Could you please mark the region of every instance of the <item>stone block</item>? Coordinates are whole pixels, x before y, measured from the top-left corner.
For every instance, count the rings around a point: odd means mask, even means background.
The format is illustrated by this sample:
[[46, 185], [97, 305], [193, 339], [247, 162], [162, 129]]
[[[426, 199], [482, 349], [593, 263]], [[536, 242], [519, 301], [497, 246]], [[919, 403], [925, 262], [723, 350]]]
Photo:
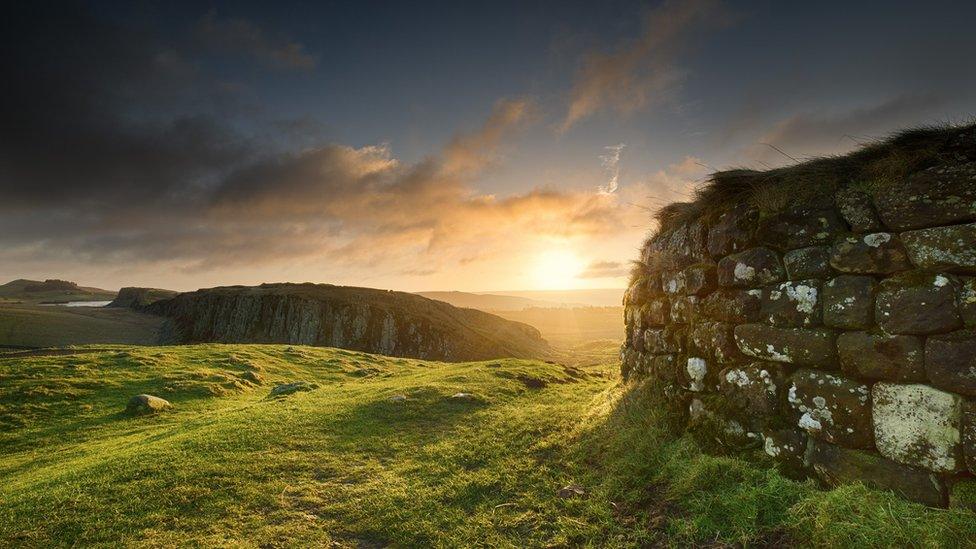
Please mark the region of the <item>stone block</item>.
[[685, 294], [698, 296], [707, 294], [714, 290], [717, 285], [717, 280], [716, 265], [700, 263], [688, 267], [679, 272], [679, 276], [682, 282], [681, 284]]
[[643, 331], [643, 351], [651, 355], [677, 353], [681, 351], [680, 341], [674, 331], [667, 328], [650, 328]]
[[840, 334], [837, 339], [838, 355], [842, 371], [847, 375], [860, 378], [903, 382], [924, 381], [926, 377], [922, 339], [915, 336], [865, 332], [846, 332]]
[[790, 281], [766, 287], [763, 291], [761, 305], [761, 313], [765, 321], [775, 326], [786, 327], [806, 327], [820, 325], [822, 317], [821, 294], [821, 282], [817, 280], [804, 280], [802, 281]]
[[658, 233], [645, 247], [643, 253], [644, 262], [648, 264], [654, 264], [652, 256], [658, 255], [666, 257], [671, 264], [687, 265], [707, 260], [707, 253], [705, 247], [705, 240], [708, 233], [703, 221], [696, 221], [691, 223], [678, 225]]
[[939, 165], [914, 174], [903, 180], [890, 183], [876, 196], [875, 202], [879, 215], [888, 228], [899, 231], [976, 221], [976, 186], [973, 179], [976, 175], [976, 162], [955, 165]]
[[830, 263], [833, 268], [841, 272], [871, 274], [888, 274], [912, 268], [906, 251], [897, 234], [880, 232], [861, 235], [845, 235], [837, 238], [832, 246]]
[[850, 448], [871, 448], [874, 444], [874, 436], [871, 419], [872, 415], [870, 388], [866, 384], [821, 371], [804, 369], [796, 371], [791, 378], [787, 398], [787, 402], [798, 427], [804, 430], [813, 437]]
[[661, 273], [661, 287], [664, 294], [671, 296], [680, 295], [684, 293], [684, 280], [680, 275], [680, 271], [667, 271]]
[[970, 396], [976, 396], [976, 330], [961, 330], [927, 338], [925, 346], [925, 366], [928, 377], [932, 385], [945, 390]]
[[962, 399], [957, 395], [920, 384], [901, 384], [878, 382], [872, 387], [873, 417], [876, 444], [879, 452], [886, 457], [900, 463], [937, 472], [955, 472], [963, 469], [964, 463], [960, 432]]
[[853, 231], [861, 233], [874, 232], [881, 230], [883, 226], [872, 203], [870, 196], [863, 192], [850, 188], [846, 188], [839, 191], [835, 196], [835, 201], [842, 216]]
[[960, 287], [957, 296], [957, 301], [960, 315], [965, 326], [970, 327], [976, 327], [976, 277], [962, 277]]
[[755, 362], [754, 363], [729, 367], [718, 373], [718, 389], [726, 398], [726, 402], [735, 409], [736, 416], [747, 428], [755, 430], [768, 425], [779, 413], [780, 396], [785, 393], [786, 380], [788, 376], [782, 364], [773, 363]]
[[[911, 261], [920, 269], [937, 270], [968, 273], [976, 273], [976, 224], [967, 224], [932, 228], [905, 232], [901, 235]], [[972, 184], [976, 187], [976, 180]]]
[[691, 326], [689, 334], [690, 344], [696, 352], [714, 360], [719, 364], [725, 364], [742, 362], [745, 358], [740, 352], [734, 338], [732, 324], [720, 322], [698, 322]]
[[712, 293], [702, 299], [698, 312], [700, 316], [712, 320], [733, 323], [757, 322], [760, 316], [761, 289], [753, 290], [719, 290]]
[[676, 323], [688, 324], [693, 322], [695, 318], [695, 312], [699, 298], [696, 296], [679, 295], [672, 298], [670, 313], [671, 322]]
[[961, 327], [962, 323], [956, 300], [956, 288], [959, 282], [950, 275], [915, 272], [908, 272], [888, 278], [881, 283], [876, 300], [876, 318], [879, 325], [888, 333], [921, 335], [947, 332]]
[[929, 471], [905, 466], [875, 454], [863, 451], [847, 449], [817, 440], [811, 440], [806, 455], [806, 461], [819, 479], [828, 486], [834, 487], [855, 482], [861, 482], [873, 488], [892, 491], [909, 500], [933, 507], [945, 507], [947, 498], [945, 484], [940, 476]]
[[658, 380], [667, 384], [675, 384], [679, 383], [679, 361], [677, 355], [655, 355], [646, 357], [645, 362], [646, 362], [645, 375], [652, 379]]
[[961, 432], [961, 440], [963, 448], [964, 459], [968, 469], [972, 473], [976, 473], [976, 401], [972, 400], [963, 400], [962, 407]]
[[783, 250], [787, 250], [831, 243], [836, 235], [847, 231], [847, 226], [836, 210], [833, 209], [828, 201], [816, 201], [810, 204], [794, 207], [767, 218], [761, 222], [757, 232], [758, 240], [763, 245]]
[[706, 358], [690, 356], [686, 358], [685, 370], [687, 386], [688, 391], [700, 392], [714, 388], [716, 384], [717, 372], [715, 366], [709, 362]]
[[805, 431], [792, 428], [783, 428], [779, 429], [766, 429], [762, 430], [764, 452], [776, 461], [779, 471], [789, 478], [799, 480], [807, 477], [807, 469], [805, 459], [808, 437]]
[[640, 309], [640, 324], [643, 327], [660, 326], [667, 324], [670, 319], [670, 301], [665, 297], [659, 297], [647, 301]]
[[869, 328], [873, 325], [875, 304], [875, 290], [876, 282], [872, 276], [842, 275], [829, 280], [823, 287], [823, 323], [830, 327], [855, 330]]
[[780, 328], [761, 324], [745, 324], [734, 327], [734, 333], [737, 345], [744, 354], [763, 360], [824, 368], [833, 368], [837, 365], [836, 346], [836, 334], [832, 330], [818, 329]]
[[830, 263], [830, 246], [812, 246], [789, 251], [785, 253], [783, 258], [788, 280], [821, 279], [829, 278], [833, 272]]
[[751, 246], [753, 242], [756, 223], [758, 216], [757, 212], [753, 209], [743, 205], [721, 215], [709, 231], [707, 238], [707, 251], [711, 256], [717, 258], [744, 250]]
[[781, 264], [777, 253], [768, 248], [759, 247], [751, 249], [725, 257], [718, 264], [718, 285], [725, 287], [737, 287], [754, 288], [785, 279], [785, 272]]

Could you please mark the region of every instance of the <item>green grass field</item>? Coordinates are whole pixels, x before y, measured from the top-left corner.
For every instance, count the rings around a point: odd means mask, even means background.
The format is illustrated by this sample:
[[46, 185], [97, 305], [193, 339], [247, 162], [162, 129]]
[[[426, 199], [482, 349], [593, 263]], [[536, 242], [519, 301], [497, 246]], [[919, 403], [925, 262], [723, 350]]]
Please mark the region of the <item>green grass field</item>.
[[31, 305], [6, 305], [0, 302], [0, 346], [39, 347], [109, 343], [121, 343], [145, 345], [158, 343], [164, 319], [121, 308], [45, 306]]
[[[702, 454], [692, 439], [671, 429], [661, 406], [646, 387], [619, 384], [612, 342], [587, 346], [561, 364], [519, 360], [450, 364], [388, 358], [334, 349], [276, 345], [208, 345], [165, 347], [118, 347], [59, 356], [0, 358], [0, 546], [137, 546], [540, 547], [689, 545], [959, 546], [976, 540], [976, 517], [972, 513], [928, 509], [858, 485], [821, 493], [812, 484], [789, 481], [760, 464]], [[154, 416], [130, 417], [122, 412], [129, 397], [144, 391], [170, 400], [175, 408]], [[318, 388], [269, 399], [275, 383], [307, 381]], [[570, 484], [580, 488], [563, 496], [558, 492]]]

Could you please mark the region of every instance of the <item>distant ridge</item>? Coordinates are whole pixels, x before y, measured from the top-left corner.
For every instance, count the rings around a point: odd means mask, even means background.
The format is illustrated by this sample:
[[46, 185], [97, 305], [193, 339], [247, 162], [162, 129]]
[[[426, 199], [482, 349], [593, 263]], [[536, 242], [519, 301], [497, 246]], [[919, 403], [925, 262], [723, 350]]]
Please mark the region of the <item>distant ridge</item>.
[[454, 291], [431, 291], [429, 292], [420, 292], [416, 294], [427, 298], [445, 302], [458, 307], [471, 308], [490, 311], [516, 311], [531, 308], [560, 308], [578, 306], [585, 306], [578, 303], [570, 304], [553, 301], [533, 299], [518, 296], [494, 294], [484, 294]]

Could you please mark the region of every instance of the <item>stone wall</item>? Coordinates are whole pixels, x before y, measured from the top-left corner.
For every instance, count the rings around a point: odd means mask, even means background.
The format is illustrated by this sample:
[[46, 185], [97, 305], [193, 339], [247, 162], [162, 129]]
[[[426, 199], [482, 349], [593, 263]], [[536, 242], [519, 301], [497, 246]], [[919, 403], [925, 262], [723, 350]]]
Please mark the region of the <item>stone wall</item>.
[[[976, 156], [969, 144], [936, 163], [880, 184], [845, 181], [769, 212], [748, 193], [708, 209], [708, 215], [668, 222], [647, 241], [624, 300], [627, 335], [622, 351], [622, 373], [626, 379], [653, 378], [687, 405], [689, 424], [717, 424], [726, 439], [760, 447], [792, 475], [811, 476], [829, 485], [858, 480], [932, 506], [945, 506], [967, 490], [972, 493], [976, 468]], [[790, 186], [790, 172], [780, 170], [777, 184]], [[971, 126], [955, 136], [976, 142]]]

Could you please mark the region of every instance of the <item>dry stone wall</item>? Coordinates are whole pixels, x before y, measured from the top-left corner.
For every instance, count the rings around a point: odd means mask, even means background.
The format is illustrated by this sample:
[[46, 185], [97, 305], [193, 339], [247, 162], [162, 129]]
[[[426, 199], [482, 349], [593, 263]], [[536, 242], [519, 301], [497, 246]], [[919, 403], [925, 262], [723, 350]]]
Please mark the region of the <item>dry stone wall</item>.
[[871, 193], [849, 184], [832, 194], [765, 214], [754, 206], [730, 203], [711, 216], [666, 227], [644, 244], [640, 264], [625, 297], [626, 340], [622, 350], [622, 374], [629, 379], [653, 378], [686, 402], [690, 424], [709, 420], [721, 427], [726, 437], [759, 446], [791, 474], [815, 477], [829, 485], [858, 480], [932, 506], [948, 506], [954, 491], [972, 493], [976, 466], [976, 161], [961, 157], [957, 162], [929, 167]]

